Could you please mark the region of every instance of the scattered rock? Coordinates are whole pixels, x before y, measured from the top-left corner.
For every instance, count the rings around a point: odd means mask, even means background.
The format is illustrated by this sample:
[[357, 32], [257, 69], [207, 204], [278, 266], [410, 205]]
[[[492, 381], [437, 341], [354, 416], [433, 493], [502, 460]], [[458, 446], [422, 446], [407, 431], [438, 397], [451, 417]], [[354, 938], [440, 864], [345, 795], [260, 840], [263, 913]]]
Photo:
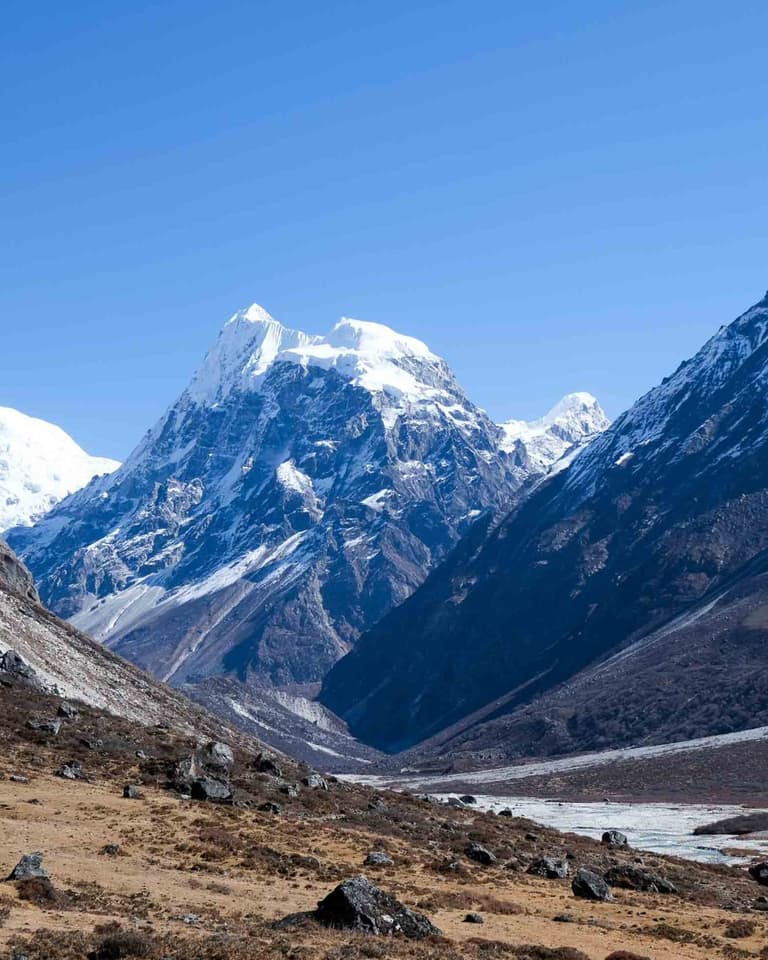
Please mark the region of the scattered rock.
[[15, 650], [10, 649], [0, 655], [0, 680], [9, 685], [20, 684], [40, 691], [45, 690], [45, 686], [39, 678], [36, 672]]
[[553, 917], [553, 922], [566, 923], [572, 923], [577, 921], [574, 916], [570, 914], [560, 914]]
[[57, 712], [57, 716], [64, 719], [71, 720], [76, 719], [79, 715], [76, 707], [72, 704], [64, 700], [59, 706]]
[[86, 777], [79, 761], [70, 761], [57, 770], [55, 775], [68, 780], [85, 780]]
[[474, 796], [470, 795], [463, 795], [458, 798], [461, 803], [465, 805], [477, 805], [477, 800]]
[[596, 901], [609, 901], [613, 899], [608, 884], [597, 874], [586, 868], [580, 868], [576, 874], [572, 882], [572, 890], [575, 896], [581, 898]]
[[327, 791], [328, 789], [328, 785], [325, 779], [317, 773], [312, 773], [303, 778], [302, 783], [309, 788]]
[[401, 934], [406, 937], [416, 939], [440, 935], [440, 931], [423, 915], [406, 907], [391, 895], [379, 889], [364, 876], [345, 881], [320, 902], [313, 916], [322, 925], [337, 929], [361, 931], [378, 935]]
[[509, 808], [504, 808], [498, 811], [498, 816], [509, 817], [513, 817], [513, 811]]
[[61, 728], [61, 720], [57, 719], [29, 719], [26, 723], [27, 728], [39, 733], [46, 735], [57, 736]]
[[143, 761], [149, 759], [148, 755], [145, 751], [140, 749], [136, 751], [135, 756], [138, 759]]
[[761, 885], [768, 886], [768, 862], [760, 862], [749, 866], [748, 871], [750, 876]]
[[133, 784], [126, 784], [123, 789], [123, 798], [128, 799], [142, 799], [142, 794], [138, 786]]
[[486, 866], [494, 864], [497, 862], [496, 856], [486, 848], [477, 842], [470, 842], [465, 848], [464, 852], [469, 859]]
[[278, 785], [278, 789], [281, 793], [290, 798], [296, 798], [299, 794], [299, 787], [295, 784], [287, 782], [283, 782]]
[[372, 851], [367, 856], [364, 862], [366, 866], [384, 867], [393, 866], [395, 861], [386, 853], [382, 851]]
[[677, 892], [673, 883], [659, 876], [629, 865], [620, 865], [611, 868], [606, 872], [605, 879], [609, 886], [638, 891], [665, 894], [672, 894]]
[[99, 738], [92, 738], [84, 737], [80, 739], [80, 744], [84, 746], [90, 750], [95, 750], [100, 749], [103, 745], [103, 740]]
[[252, 767], [258, 772], [267, 773], [278, 778], [282, 778], [282, 769], [274, 756], [262, 752], [257, 755], [252, 763]]
[[9, 781], [14, 783], [23, 784], [29, 784], [29, 778], [21, 775], [13, 774], [9, 776]]
[[117, 856], [121, 853], [121, 848], [120, 844], [116, 843], [109, 843], [102, 847], [101, 854], [109, 856]]
[[49, 878], [49, 874], [42, 865], [43, 854], [39, 852], [36, 852], [24, 855], [11, 872], [7, 879], [9, 881], [18, 881], [33, 878]]
[[375, 798], [368, 802], [368, 811], [385, 811], [387, 808], [387, 806], [383, 799], [379, 797], [375, 797]]
[[212, 777], [205, 776], [197, 779], [192, 783], [191, 790], [191, 797], [195, 800], [223, 803], [231, 803], [233, 799], [233, 794], [229, 783]]
[[543, 857], [532, 862], [526, 870], [527, 874], [543, 877], [549, 879], [563, 879], [567, 877], [570, 871], [568, 863], [564, 860], [551, 857]]
[[257, 807], [259, 811], [277, 815], [281, 813], [281, 807], [278, 803], [268, 801], [261, 804]]
[[473, 924], [481, 924], [485, 923], [484, 918], [481, 914], [473, 912], [469, 912], [465, 917], [463, 922]]
[[620, 831], [612, 829], [602, 833], [602, 843], [611, 847], [628, 846], [628, 839], [626, 835]]

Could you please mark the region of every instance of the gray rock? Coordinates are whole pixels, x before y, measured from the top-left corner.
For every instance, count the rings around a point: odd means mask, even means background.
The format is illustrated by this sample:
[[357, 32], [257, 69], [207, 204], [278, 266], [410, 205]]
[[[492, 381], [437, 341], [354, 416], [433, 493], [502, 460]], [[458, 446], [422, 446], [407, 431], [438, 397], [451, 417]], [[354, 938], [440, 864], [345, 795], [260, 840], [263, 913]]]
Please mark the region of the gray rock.
[[471, 842], [465, 847], [464, 852], [468, 858], [482, 865], [488, 866], [497, 863], [497, 858], [493, 853], [477, 842]]
[[327, 791], [328, 789], [328, 785], [325, 779], [317, 773], [312, 773], [302, 779], [302, 783], [306, 786], [312, 789], [317, 789]]
[[481, 924], [485, 923], [484, 918], [481, 914], [474, 912], [469, 912], [465, 917], [463, 922], [473, 924]]
[[71, 720], [78, 718], [79, 713], [76, 707], [72, 704], [64, 700], [59, 706], [57, 712], [57, 716], [64, 719]]
[[102, 848], [101, 853], [108, 856], [117, 856], [121, 853], [121, 848], [120, 844], [116, 843], [109, 843]]
[[465, 805], [477, 805], [477, 799], [472, 795], [463, 795], [458, 798], [461, 803]]
[[513, 811], [509, 808], [504, 808], [498, 811], [498, 816], [508, 817], [510, 818], [514, 816]]
[[278, 790], [286, 796], [290, 798], [296, 798], [299, 794], [299, 789], [298, 785], [288, 782], [283, 782], [278, 785]]
[[43, 854], [39, 852], [36, 852], [24, 855], [11, 872], [7, 879], [10, 881], [15, 881], [33, 878], [40, 878], [49, 879], [49, 874], [42, 865]]
[[608, 885], [602, 877], [587, 868], [580, 868], [572, 881], [572, 890], [575, 896], [584, 899], [607, 902], [613, 899]]
[[61, 719], [29, 719], [26, 723], [27, 728], [45, 735], [56, 736], [60, 732], [61, 726]]
[[86, 778], [82, 767], [79, 761], [70, 761], [56, 771], [56, 775], [62, 778], [70, 780], [85, 780]]
[[128, 799], [142, 799], [142, 794], [138, 786], [133, 784], [126, 784], [123, 789], [123, 798]]
[[281, 810], [282, 809], [280, 805], [274, 802], [264, 802], [257, 807], [258, 811], [270, 813], [275, 815], [280, 814]]
[[14, 650], [11, 649], [0, 655], [0, 680], [7, 685], [13, 686], [17, 684], [41, 691], [45, 690], [45, 686], [34, 669]]
[[526, 870], [527, 874], [543, 877], [549, 879], [563, 879], [567, 877], [570, 871], [568, 863], [562, 859], [551, 857], [543, 857], [532, 862]]
[[612, 829], [605, 831], [602, 835], [601, 842], [605, 845], [613, 847], [628, 846], [628, 839], [626, 835], [618, 830]]
[[197, 800], [222, 803], [231, 803], [233, 799], [233, 795], [231, 787], [228, 782], [211, 777], [205, 776], [194, 781], [191, 786], [191, 795], [192, 799]]
[[391, 895], [379, 889], [363, 875], [343, 882], [318, 904], [314, 917], [322, 925], [337, 929], [360, 931], [377, 935], [400, 934], [408, 938], [419, 939], [439, 935], [440, 931], [423, 915], [406, 907]]
[[280, 778], [283, 776], [282, 769], [275, 757], [267, 753], [261, 752], [255, 758], [252, 765], [258, 772], [268, 773], [275, 777]]
[[663, 894], [677, 893], [674, 883], [662, 877], [629, 865], [619, 865], [609, 869], [605, 875], [606, 882], [611, 886], [625, 889]]
[[768, 886], [768, 862], [763, 861], [749, 866], [748, 870], [749, 874], [755, 881], [761, 885]]
[[24, 776], [14, 774], [9, 776], [9, 781], [20, 784], [28, 784], [30, 779]]
[[367, 856], [364, 863], [366, 866], [385, 867], [392, 866], [394, 863], [393, 859], [386, 853], [382, 851], [372, 851]]

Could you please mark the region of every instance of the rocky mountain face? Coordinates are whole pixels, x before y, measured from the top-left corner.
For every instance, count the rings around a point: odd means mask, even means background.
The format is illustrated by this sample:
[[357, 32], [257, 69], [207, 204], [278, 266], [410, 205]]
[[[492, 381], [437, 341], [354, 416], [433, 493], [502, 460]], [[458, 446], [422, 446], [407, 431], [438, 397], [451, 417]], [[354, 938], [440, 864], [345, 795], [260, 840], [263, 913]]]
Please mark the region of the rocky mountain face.
[[[530, 479], [548, 468], [545, 454], [530, 455], [523, 439], [511, 437], [466, 398], [447, 365], [422, 343], [377, 324], [342, 319], [325, 338], [287, 329], [255, 305], [230, 319], [186, 390], [120, 469], [67, 499], [32, 529], [14, 529], [8, 537], [36, 575], [42, 597], [55, 611], [159, 677], [179, 686], [222, 675], [241, 682], [288, 686], [316, 683], [361, 634], [408, 596], [482, 514], [501, 511]], [[603, 425], [602, 413], [590, 400], [583, 424], [575, 424], [573, 443]], [[567, 402], [569, 430], [583, 398]]]
[[720, 733], [766, 722], [763, 705], [768, 687], [768, 663], [764, 641], [768, 544], [768, 296], [710, 339], [700, 352], [639, 401], [561, 470], [539, 484], [496, 528], [476, 528], [408, 601], [380, 622], [326, 678], [321, 697], [365, 741], [391, 752], [422, 742], [424, 754], [519, 756]]
[[95, 476], [113, 472], [119, 465], [118, 461], [90, 456], [83, 450], [59, 427], [41, 420], [27, 416], [11, 408], [0, 407], [0, 534], [18, 525], [31, 525], [42, 517], [60, 500], [83, 487]]

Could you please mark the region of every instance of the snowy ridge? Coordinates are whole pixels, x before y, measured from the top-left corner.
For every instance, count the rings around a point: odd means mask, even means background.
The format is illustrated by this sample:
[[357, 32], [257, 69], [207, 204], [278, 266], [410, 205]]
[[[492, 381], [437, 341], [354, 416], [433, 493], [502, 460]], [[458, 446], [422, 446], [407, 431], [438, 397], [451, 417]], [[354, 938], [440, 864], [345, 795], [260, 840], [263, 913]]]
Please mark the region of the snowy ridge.
[[45, 421], [27, 416], [9, 407], [0, 407], [0, 534], [14, 526], [29, 526], [36, 522], [58, 502], [86, 485], [96, 475], [113, 473], [120, 465], [118, 461], [89, 456], [61, 428]]
[[[283, 689], [290, 700], [270, 702], [283, 720], [290, 715], [319, 730], [325, 713], [306, 715], [308, 704], [293, 694], [312, 688], [368, 627], [409, 595], [470, 527], [507, 509], [522, 486], [548, 469], [546, 450], [533, 459], [521, 438], [507, 451], [502, 429], [466, 396], [447, 364], [420, 341], [379, 324], [343, 318], [323, 337], [290, 330], [255, 304], [229, 318], [190, 383], [118, 471], [71, 496], [32, 530], [14, 531], [11, 540], [37, 576], [42, 595], [53, 609], [166, 682], [196, 691], [219, 678], [238, 685], [237, 703], [250, 710], [239, 689]], [[220, 710], [232, 714], [230, 699], [207, 688]], [[315, 735], [311, 738], [330, 751], [338, 748]], [[554, 456], [567, 444], [562, 430]]]
[[509, 420], [501, 424], [504, 433], [503, 448], [512, 452], [518, 443], [524, 446], [531, 460], [540, 471], [544, 472], [576, 445], [587, 442], [609, 427], [610, 422], [595, 397], [585, 392], [575, 392], [565, 396], [543, 417], [533, 421]]

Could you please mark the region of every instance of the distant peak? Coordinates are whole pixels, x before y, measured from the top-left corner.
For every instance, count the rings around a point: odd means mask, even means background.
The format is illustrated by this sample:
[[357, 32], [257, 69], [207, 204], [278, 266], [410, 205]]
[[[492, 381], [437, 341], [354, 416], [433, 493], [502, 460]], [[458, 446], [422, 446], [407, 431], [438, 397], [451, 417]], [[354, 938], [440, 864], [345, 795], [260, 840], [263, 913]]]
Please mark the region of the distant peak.
[[596, 398], [590, 393], [581, 391], [567, 394], [542, 417], [532, 421], [510, 420], [500, 424], [505, 434], [504, 448], [511, 451], [521, 442], [528, 453], [542, 468], [555, 462], [573, 445], [583, 442], [606, 429], [611, 423]]

